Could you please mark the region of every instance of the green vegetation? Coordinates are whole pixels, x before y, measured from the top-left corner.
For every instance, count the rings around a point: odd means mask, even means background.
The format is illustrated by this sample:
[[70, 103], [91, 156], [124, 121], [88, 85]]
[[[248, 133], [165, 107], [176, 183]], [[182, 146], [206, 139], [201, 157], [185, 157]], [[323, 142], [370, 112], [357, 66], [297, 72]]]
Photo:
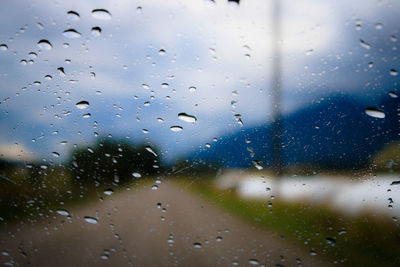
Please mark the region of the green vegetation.
[[158, 154], [156, 149], [143, 144], [135, 145], [124, 140], [115, 141], [103, 138], [91, 148], [85, 147], [80, 147], [72, 151], [71, 158], [65, 166], [56, 166], [52, 164], [42, 164], [38, 163], [24, 164], [13, 162], [0, 161], [0, 224], [6, 224], [23, 220], [34, 221], [39, 217], [49, 216], [60, 208], [69, 208], [74, 205], [95, 199], [100, 199], [104, 196], [103, 192], [107, 189], [116, 190], [140, 183], [160, 172], [158, 161]]
[[179, 179], [178, 184], [194, 191], [212, 204], [221, 206], [229, 212], [253, 223], [265, 229], [274, 230], [307, 249], [325, 257], [332, 262], [342, 263], [348, 266], [400, 266], [400, 234], [399, 225], [392, 221], [380, 220], [376, 217], [366, 216], [360, 216], [356, 218], [348, 217], [342, 215], [327, 208], [304, 203], [290, 203], [277, 200], [265, 201], [252, 201], [240, 199], [234, 191], [217, 190], [213, 185], [213, 179], [195, 179], [191, 180]]
[[372, 161], [372, 165], [374, 170], [377, 172], [386, 172], [390, 171], [395, 172], [400, 172], [400, 142], [394, 142], [392, 143], [387, 145], [380, 151], [375, 155]]

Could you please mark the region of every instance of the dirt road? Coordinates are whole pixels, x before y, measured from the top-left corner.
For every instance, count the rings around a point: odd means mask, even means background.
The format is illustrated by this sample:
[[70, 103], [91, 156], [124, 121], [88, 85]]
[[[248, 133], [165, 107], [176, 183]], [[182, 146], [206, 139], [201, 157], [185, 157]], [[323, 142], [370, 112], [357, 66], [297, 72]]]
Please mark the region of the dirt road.
[[[296, 244], [286, 240], [282, 240], [278, 234], [263, 231], [226, 213], [170, 182], [165, 182], [160, 185], [158, 190], [151, 190], [150, 185], [104, 197], [104, 202], [97, 201], [70, 211], [70, 217], [55, 214], [51, 220], [44, 220], [33, 225], [10, 226], [0, 233], [1, 242], [0, 247], [2, 251], [0, 257], [1, 263], [11, 263], [15, 266], [141, 266], [241, 266], [258, 265], [275, 266], [279, 264], [286, 266], [330, 266], [317, 256], [312, 256], [306, 251], [300, 250]], [[99, 220], [95, 224], [86, 222], [84, 216], [90, 216]]]

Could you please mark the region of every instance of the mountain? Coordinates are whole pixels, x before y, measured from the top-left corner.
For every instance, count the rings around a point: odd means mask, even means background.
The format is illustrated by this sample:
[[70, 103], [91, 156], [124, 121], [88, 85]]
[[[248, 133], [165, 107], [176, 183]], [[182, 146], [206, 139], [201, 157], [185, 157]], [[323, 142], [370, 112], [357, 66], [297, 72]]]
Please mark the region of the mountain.
[[[385, 111], [386, 116], [382, 119], [369, 116], [364, 112], [367, 106], [363, 103], [343, 94], [327, 98], [282, 118], [283, 129], [282, 134], [282, 161], [285, 166], [298, 165], [311, 165], [327, 169], [357, 169], [367, 166], [374, 155], [386, 144], [399, 139], [399, 118], [397, 111], [400, 102], [395, 98], [385, 97], [376, 107]], [[258, 160], [262, 166], [267, 167], [271, 165], [271, 124], [266, 124], [262, 126], [243, 129], [233, 134], [225, 136], [208, 148], [192, 153], [188, 158], [196, 162], [201, 161], [212, 162], [227, 168], [245, 168], [253, 165], [252, 160]], [[253, 158], [250, 152], [254, 153]]]

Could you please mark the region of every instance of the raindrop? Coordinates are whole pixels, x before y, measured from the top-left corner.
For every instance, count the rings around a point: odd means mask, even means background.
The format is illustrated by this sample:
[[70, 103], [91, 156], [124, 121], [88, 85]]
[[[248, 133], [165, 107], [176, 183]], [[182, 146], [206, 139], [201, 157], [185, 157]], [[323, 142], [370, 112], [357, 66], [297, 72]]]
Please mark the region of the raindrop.
[[314, 50], [312, 49], [308, 50], [304, 53], [308, 56], [309, 56], [313, 54]]
[[313, 250], [311, 250], [310, 253], [311, 256], [315, 256], [318, 254]]
[[222, 242], [222, 238], [223, 239], [221, 236], [217, 236], [216, 238], [216, 242]]
[[44, 27], [42, 23], [38, 22], [36, 24], [39, 29], [42, 30], [44, 29]]
[[157, 190], [158, 189], [158, 185], [153, 185], [152, 188], [152, 190]]
[[390, 97], [394, 98], [398, 98], [398, 96], [396, 92], [392, 91], [390, 91], [389, 94]]
[[141, 178], [141, 174], [136, 172], [134, 172], [133, 171], [132, 176], [136, 178]]
[[97, 27], [92, 27], [91, 30], [91, 34], [94, 36], [99, 37], [101, 35], [101, 31], [102, 31], [100, 27], [96, 26]]
[[373, 62], [369, 62], [368, 65], [369, 68], [372, 68], [374, 64]]
[[169, 84], [167, 83], [163, 83], [161, 84], [162, 88], [168, 88], [169, 86]]
[[40, 48], [44, 50], [50, 50], [52, 49], [52, 45], [51, 44], [48, 40], [43, 39], [39, 41], [37, 42], [39, 43], [37, 43], [39, 47]]
[[190, 87], [189, 88], [189, 92], [195, 92], [196, 91], [196, 87], [192, 86]]
[[397, 76], [398, 75], [398, 71], [394, 69], [391, 69], [390, 71], [390, 75], [395, 76]]
[[166, 54], [166, 51], [164, 49], [160, 49], [158, 53], [160, 54], [158, 55], [162, 55], [162, 56]]
[[146, 84], [142, 84], [142, 87], [147, 90], [151, 89], [150, 88], [150, 86]]
[[383, 24], [381, 23], [377, 23], [375, 26], [375, 27], [377, 30], [381, 30], [383, 28]]
[[44, 78], [46, 80], [52, 80], [52, 76], [50, 75], [45, 75]]
[[364, 39], [360, 39], [360, 44], [363, 48], [368, 49], [372, 48], [371, 47], [371, 45], [363, 40]]
[[333, 248], [336, 244], [336, 243], [335, 239], [328, 237], [327, 239], [326, 237], [326, 242], [327, 244], [332, 246]]
[[178, 118], [186, 122], [193, 123], [197, 121], [197, 118], [195, 116], [186, 114], [187, 113], [179, 113], [178, 116]]
[[373, 107], [369, 107], [365, 109], [365, 113], [370, 116], [375, 118], [379, 118], [381, 119], [385, 118], [385, 114], [384, 111], [381, 110]]
[[64, 76], [66, 76], [65, 71], [63, 67], [60, 67], [56, 69], [59, 71], [60, 76], [66, 77]]
[[90, 72], [90, 77], [93, 79], [95, 79], [96, 74], [94, 72]]
[[98, 223], [98, 219], [90, 216], [85, 216], [84, 219], [87, 223], [93, 224], [97, 224]]
[[99, 257], [103, 260], [108, 260], [109, 258], [110, 257], [106, 254], [103, 254]]
[[8, 50], [8, 46], [5, 44], [0, 44], [0, 51], [7, 51]]
[[108, 196], [114, 193], [114, 190], [110, 188], [107, 189], [103, 191], [105, 192], [103, 192], [105, 196], [106, 195]]
[[253, 160], [252, 162], [255, 167], [259, 170], [262, 170], [263, 168], [260, 164], [260, 162], [256, 160]]
[[25, 65], [27, 65], [27, 61], [24, 59], [22, 60], [20, 60], [20, 64]]
[[170, 130], [174, 132], [178, 132], [184, 129], [182, 128], [184, 127], [179, 126], [172, 126], [171, 125]]
[[80, 17], [79, 13], [76, 12], [71, 10], [72, 11], [68, 11], [67, 14], [67, 18], [71, 20], [74, 20], [75, 21], [80, 19]]
[[250, 265], [259, 265], [259, 261], [256, 259], [249, 259], [249, 261], [248, 261]]
[[198, 242], [197, 242], [193, 244], [193, 247], [196, 248], [202, 248], [202, 244]]
[[146, 146], [145, 149], [156, 157], [158, 157], [158, 156], [154, 150], [149, 146]]
[[57, 152], [52, 152], [52, 155], [55, 157], [60, 157], [60, 154]]
[[89, 107], [89, 102], [87, 101], [83, 101], [85, 100], [78, 102], [74, 105], [79, 109], [85, 109]]
[[159, 122], [163, 122], [165, 121], [161, 118], [157, 118], [157, 121]]
[[149, 130], [145, 129], [142, 129], [142, 132], [146, 134], [149, 133]]
[[70, 38], [79, 38], [81, 37], [81, 33], [80, 33], [74, 29], [68, 29], [64, 31], [63, 34], [65, 37]]
[[100, 20], [111, 20], [112, 16], [111, 16], [110, 12], [104, 9], [95, 9], [93, 10], [92, 11], [92, 17]]
[[64, 216], [69, 216], [69, 211], [68, 211], [65, 209], [59, 209], [55, 212], [57, 212], [57, 214]]
[[87, 114], [83, 114], [82, 117], [83, 118], [90, 118], [91, 117], [91, 113], [85, 113]]

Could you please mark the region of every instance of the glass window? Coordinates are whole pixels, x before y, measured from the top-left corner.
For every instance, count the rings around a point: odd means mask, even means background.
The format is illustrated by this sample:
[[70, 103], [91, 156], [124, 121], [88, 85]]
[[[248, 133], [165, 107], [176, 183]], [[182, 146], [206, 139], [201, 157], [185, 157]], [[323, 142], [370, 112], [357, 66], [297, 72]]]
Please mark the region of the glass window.
[[0, 15], [0, 263], [7, 266], [131, 266], [246, 266], [250, 265], [269, 266], [400, 266], [399, 223], [400, 208], [397, 203], [400, 191], [399, 84], [398, 22], [400, 3], [394, 0], [378, 1], [213, 0], [171, 1], [34, 1], [27, 2], [13, 1], [2, 4]]

